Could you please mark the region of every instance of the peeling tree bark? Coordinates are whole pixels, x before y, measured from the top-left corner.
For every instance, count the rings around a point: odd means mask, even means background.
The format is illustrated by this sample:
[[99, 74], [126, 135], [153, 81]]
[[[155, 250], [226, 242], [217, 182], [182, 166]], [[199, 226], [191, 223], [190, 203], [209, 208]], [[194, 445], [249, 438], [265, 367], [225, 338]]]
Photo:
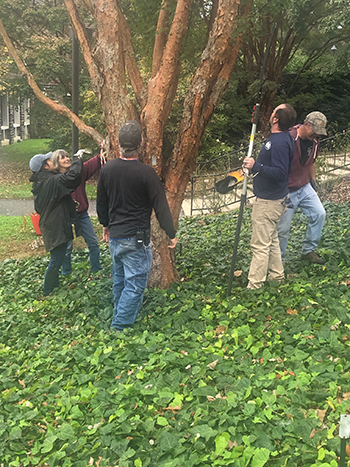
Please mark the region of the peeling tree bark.
[[154, 49], [153, 53], [152, 68], [152, 72], [151, 76], [154, 77], [159, 70], [160, 67], [164, 49], [166, 44], [169, 28], [169, 21], [170, 15], [169, 4], [169, 0], [163, 0], [159, 14], [156, 35]]
[[187, 28], [191, 2], [191, 0], [178, 0], [174, 18], [171, 26], [158, 71], [148, 84], [148, 99], [141, 116], [141, 122], [146, 130], [145, 137], [145, 155], [144, 159], [146, 163], [150, 163], [153, 157], [156, 161], [155, 169], [160, 176], [163, 168], [162, 153], [162, 144], [163, 134], [167, 119], [169, 114], [165, 114], [165, 108], [169, 113], [170, 109], [168, 102], [173, 100], [174, 94], [172, 91], [174, 79], [177, 82], [179, 70], [179, 59], [181, 43]]
[[[192, 80], [184, 105], [183, 117], [181, 122], [177, 140], [173, 153], [168, 163], [166, 174], [166, 181], [169, 203], [176, 219], [178, 218], [186, 188], [194, 168], [201, 138], [217, 104], [220, 100], [227, 86], [230, 75], [233, 69], [242, 40], [242, 35], [234, 36], [238, 12], [239, 1], [219, 1], [217, 13], [207, 45], [202, 55], [202, 59]], [[241, 17], [245, 17], [251, 11], [252, 1], [242, 6]]]
[[[234, 66], [241, 44], [242, 36], [238, 35], [233, 39], [237, 18], [239, 1], [219, 1], [217, 14], [207, 45], [202, 55], [202, 59], [193, 78], [185, 101], [183, 115], [176, 144], [167, 166], [165, 174], [165, 179], [168, 196], [168, 202], [174, 218], [177, 222], [188, 183], [195, 168], [195, 163], [198, 153], [201, 138], [215, 108], [227, 87], [229, 78]], [[162, 266], [161, 270], [165, 272], [159, 285], [165, 287], [177, 278], [173, 269], [168, 266], [172, 264], [171, 252], [166, 250], [166, 242], [157, 232], [158, 248], [162, 248], [163, 262], [167, 267]], [[242, 8], [241, 16], [245, 17], [251, 10], [252, 3], [251, 1]], [[156, 283], [159, 278], [154, 278], [154, 273], [150, 277], [151, 284]]]

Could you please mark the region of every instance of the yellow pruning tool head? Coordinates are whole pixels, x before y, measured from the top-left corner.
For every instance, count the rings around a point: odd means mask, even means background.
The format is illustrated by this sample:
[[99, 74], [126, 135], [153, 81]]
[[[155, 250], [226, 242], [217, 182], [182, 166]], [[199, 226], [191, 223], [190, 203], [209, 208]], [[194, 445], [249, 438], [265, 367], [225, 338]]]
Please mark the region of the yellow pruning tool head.
[[239, 183], [244, 180], [244, 173], [242, 169], [238, 169], [229, 173], [228, 176], [221, 180], [217, 182], [216, 181], [215, 187], [218, 192], [222, 194], [225, 194], [229, 192], [233, 187]]

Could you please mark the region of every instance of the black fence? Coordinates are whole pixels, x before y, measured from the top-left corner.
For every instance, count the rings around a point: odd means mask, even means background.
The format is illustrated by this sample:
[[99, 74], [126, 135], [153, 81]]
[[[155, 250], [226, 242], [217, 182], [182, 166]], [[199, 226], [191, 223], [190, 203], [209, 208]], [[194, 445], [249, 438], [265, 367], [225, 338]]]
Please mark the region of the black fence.
[[[238, 207], [241, 195], [242, 183], [237, 184], [230, 192], [224, 195], [218, 193], [215, 188], [215, 183], [225, 177], [231, 171], [241, 168], [242, 164], [241, 162], [246, 156], [248, 152], [248, 146], [237, 150], [233, 150], [224, 155], [208, 161], [198, 163], [196, 173], [192, 175], [187, 193], [183, 204], [184, 214], [188, 215], [208, 213], [218, 213], [234, 209]], [[325, 138], [320, 141], [320, 154], [317, 160], [317, 180], [321, 182], [326, 182], [335, 177], [342, 176], [350, 172], [350, 130], [347, 130], [333, 136]], [[247, 199], [253, 197], [252, 184], [252, 177], [249, 177], [248, 182]], [[262, 145], [262, 140], [254, 144], [253, 157], [256, 157]], [[214, 168], [220, 168], [217, 172]]]

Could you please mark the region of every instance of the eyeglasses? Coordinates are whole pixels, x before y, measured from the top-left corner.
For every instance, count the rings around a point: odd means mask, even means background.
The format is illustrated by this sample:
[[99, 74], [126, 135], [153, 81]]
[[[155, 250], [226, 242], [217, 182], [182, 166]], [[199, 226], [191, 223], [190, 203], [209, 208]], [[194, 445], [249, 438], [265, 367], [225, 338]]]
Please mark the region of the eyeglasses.
[[60, 160], [63, 159], [68, 158], [66, 159], [70, 159], [69, 155], [60, 155]]

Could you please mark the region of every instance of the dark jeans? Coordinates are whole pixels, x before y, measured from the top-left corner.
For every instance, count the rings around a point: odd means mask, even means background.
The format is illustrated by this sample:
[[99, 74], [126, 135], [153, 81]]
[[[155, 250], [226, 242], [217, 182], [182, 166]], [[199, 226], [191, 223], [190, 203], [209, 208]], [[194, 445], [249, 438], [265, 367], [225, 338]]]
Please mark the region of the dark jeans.
[[49, 295], [53, 290], [55, 288], [59, 286], [59, 272], [64, 260], [68, 242], [62, 244], [50, 251], [50, 261], [46, 271], [44, 283], [44, 287], [43, 294], [45, 296]]

